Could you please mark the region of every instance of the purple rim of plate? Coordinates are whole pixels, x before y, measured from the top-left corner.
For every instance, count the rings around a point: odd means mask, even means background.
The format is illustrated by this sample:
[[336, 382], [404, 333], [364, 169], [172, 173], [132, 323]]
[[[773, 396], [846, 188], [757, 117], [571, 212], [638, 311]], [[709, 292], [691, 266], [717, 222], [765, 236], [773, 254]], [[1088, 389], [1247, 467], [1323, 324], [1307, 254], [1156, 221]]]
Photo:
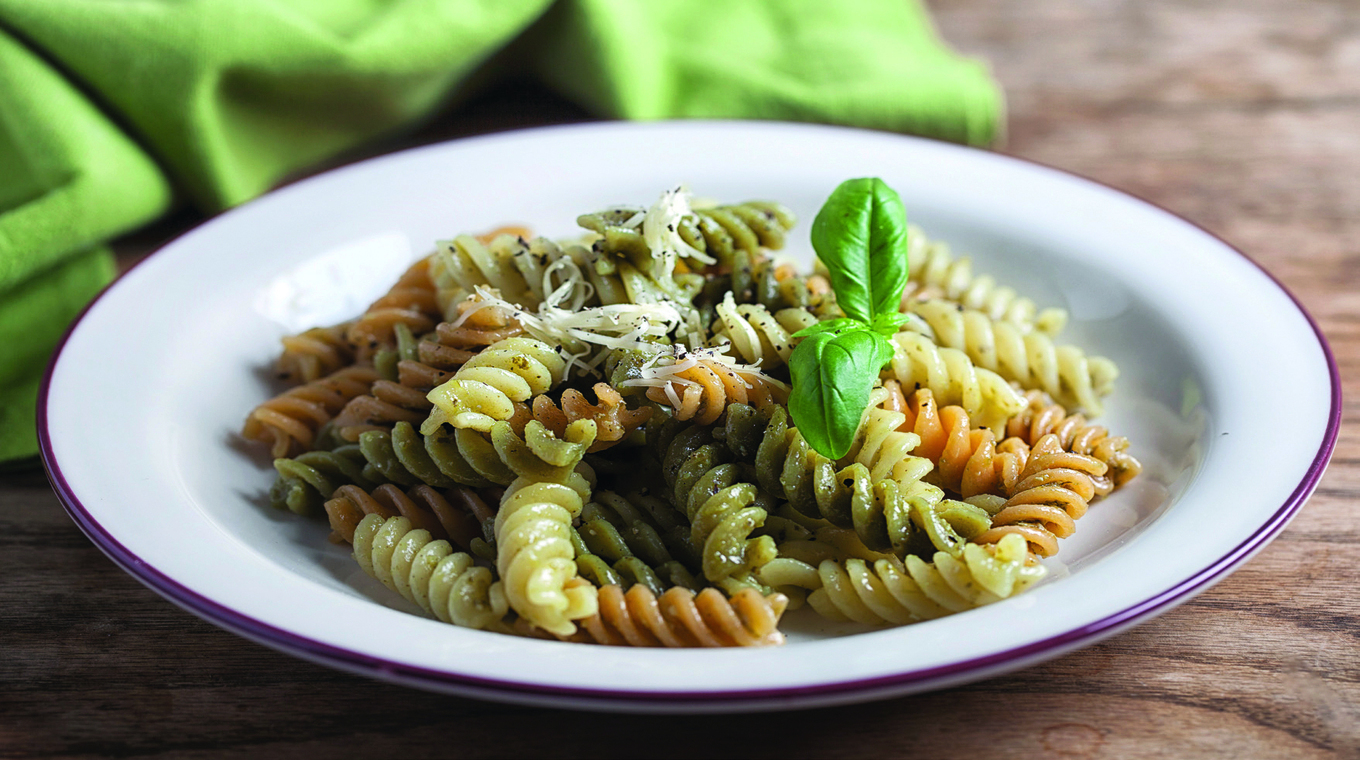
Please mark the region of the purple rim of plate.
[[[75, 319], [54, 351], [39, 389], [37, 420], [41, 458], [52, 485], [65, 509], [85, 535], [121, 568], [160, 595], [208, 621], [281, 651], [378, 678], [398, 677], [407, 684], [447, 690], [486, 690], [509, 697], [535, 695], [591, 698], [608, 702], [682, 703], [739, 702], [802, 697], [828, 697], [900, 687], [930, 689], [932, 682], [950, 681], [1047, 655], [1054, 656], [1113, 634], [1149, 616], [1171, 608], [1214, 584], [1274, 538], [1289, 522], [1316, 489], [1335, 448], [1342, 415], [1342, 393], [1338, 367], [1328, 341], [1310, 313], [1284, 284], [1249, 256], [1213, 232], [1146, 199], [1079, 174], [1015, 156], [979, 151], [993, 158], [1014, 161], [1077, 178], [1136, 200], [1199, 230], [1247, 260], [1288, 296], [1313, 330], [1327, 363], [1332, 390], [1329, 418], [1321, 446], [1299, 485], [1267, 522], [1234, 549], [1180, 583], [1129, 608], [1058, 635], [982, 657], [880, 677], [808, 686], [749, 690], [663, 692], [612, 690], [550, 686], [485, 678], [414, 666], [326, 644], [256, 620], [192, 591], [143, 561], [120, 543], [93, 518], [67, 483], [54, 454], [47, 418], [51, 380], [66, 343], [93, 306], [122, 279], [122, 275], [102, 291]], [[539, 131], [599, 127], [594, 123], [515, 130], [455, 141], [459, 142]], [[178, 241], [179, 237], [144, 258], [143, 262]], [[834, 128], [838, 131], [873, 131]], [[919, 138], [895, 135], [910, 140]]]

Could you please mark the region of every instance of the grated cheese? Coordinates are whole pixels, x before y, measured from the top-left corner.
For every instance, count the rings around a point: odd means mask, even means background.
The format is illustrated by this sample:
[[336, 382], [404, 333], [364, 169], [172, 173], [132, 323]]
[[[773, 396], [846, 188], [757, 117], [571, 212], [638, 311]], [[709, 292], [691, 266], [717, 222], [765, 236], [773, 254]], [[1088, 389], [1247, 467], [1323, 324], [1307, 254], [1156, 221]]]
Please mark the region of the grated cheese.
[[528, 334], [550, 344], [555, 344], [570, 369], [580, 367], [595, 374], [611, 349], [639, 350], [650, 352], [663, 352], [667, 348], [650, 340], [667, 336], [681, 324], [682, 317], [675, 307], [667, 303], [637, 304], [617, 304], [589, 307], [573, 311], [559, 308], [545, 300], [534, 313], [504, 300], [492, 289], [479, 285], [471, 299], [478, 302], [455, 325], [483, 308], [496, 307], [505, 310], [517, 320]]
[[658, 265], [656, 269], [668, 276], [674, 271], [676, 257], [689, 258], [704, 264], [714, 264], [717, 260], [686, 243], [679, 233], [680, 221], [693, 213], [689, 203], [690, 193], [681, 185], [673, 189], [663, 192], [658, 201], [646, 211], [642, 224], [643, 237]]
[[661, 387], [677, 407], [681, 402], [675, 391], [675, 386], [692, 386], [698, 384], [694, 381], [679, 375], [699, 365], [701, 361], [720, 364], [743, 380], [748, 388], [755, 388], [753, 381], [768, 384], [788, 391], [787, 385], [765, 374], [756, 366], [742, 363], [723, 351], [724, 346], [688, 350], [682, 343], [669, 346], [656, 346], [660, 351], [647, 363], [640, 367], [641, 377], [624, 380], [622, 385], [628, 387]]

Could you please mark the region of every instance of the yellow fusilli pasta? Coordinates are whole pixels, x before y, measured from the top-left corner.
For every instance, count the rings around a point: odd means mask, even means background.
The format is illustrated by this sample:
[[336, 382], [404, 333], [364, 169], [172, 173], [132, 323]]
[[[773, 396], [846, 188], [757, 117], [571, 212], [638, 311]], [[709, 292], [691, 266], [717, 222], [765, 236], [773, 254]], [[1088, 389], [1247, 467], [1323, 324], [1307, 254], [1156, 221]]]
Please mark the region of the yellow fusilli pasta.
[[940, 347], [924, 336], [910, 331], [896, 333], [892, 339], [894, 354], [889, 365], [883, 372], [883, 378], [898, 381], [906, 392], [919, 388], [929, 388], [940, 403], [959, 405], [964, 408], [975, 422], [984, 427], [998, 429], [1024, 406], [1024, 398], [995, 372], [975, 365], [963, 351]]
[[947, 244], [931, 240], [918, 228], [912, 227], [909, 236], [909, 283], [903, 294], [903, 310], [911, 302], [926, 297], [944, 298], [970, 309], [978, 310], [997, 320], [1006, 320], [1056, 336], [1067, 323], [1067, 313], [1062, 309], [1050, 308], [1039, 311], [1032, 300], [1019, 296], [1014, 289], [998, 285], [995, 279], [989, 275], [973, 276], [971, 257], [954, 258]]
[[377, 514], [369, 514], [360, 521], [353, 531], [353, 554], [365, 572], [440, 620], [471, 628], [510, 632], [504, 619], [509, 611], [506, 595], [489, 568], [477, 565], [469, 554], [454, 551], [446, 540], [433, 540], [429, 531], [413, 528], [409, 518], [398, 516], [385, 519]]
[[815, 568], [795, 560], [780, 560], [763, 576], [782, 585], [800, 585], [813, 590], [806, 600], [819, 614], [833, 620], [850, 620], [870, 625], [905, 624], [932, 619], [996, 602], [1017, 594], [1046, 575], [1044, 567], [1030, 558], [1024, 541], [1017, 537], [1007, 537], [994, 546], [965, 545], [959, 559], [945, 552], [936, 553], [931, 563], [909, 554], [903, 563], [891, 557], [870, 562], [855, 557], [840, 562], [826, 558]]
[[728, 346], [734, 357], [764, 370], [768, 370], [786, 364], [796, 344], [791, 335], [818, 322], [818, 318], [804, 308], [785, 308], [773, 314], [761, 304], [735, 304], [729, 291], [722, 303], [715, 307], [715, 330], [709, 346]]
[[990, 370], [1029, 389], [1041, 389], [1068, 406], [1080, 407], [1096, 415], [1102, 412], [1101, 398], [1111, 392], [1118, 374], [1117, 366], [1106, 357], [1088, 356], [1077, 346], [1056, 344], [1048, 334], [1003, 320], [994, 320], [980, 311], [965, 309], [948, 301], [931, 300], [911, 303], [908, 308], [925, 319], [933, 331], [937, 345], [964, 351], [978, 367]]
[[468, 428], [485, 432], [497, 421], [512, 419], [515, 413], [514, 402], [525, 402], [534, 396], [546, 393], [565, 379], [566, 363], [550, 345], [531, 338], [513, 337], [495, 343], [468, 360], [449, 380], [432, 390], [427, 396], [435, 408], [420, 429], [426, 435], [441, 424], [450, 423], [456, 428]]

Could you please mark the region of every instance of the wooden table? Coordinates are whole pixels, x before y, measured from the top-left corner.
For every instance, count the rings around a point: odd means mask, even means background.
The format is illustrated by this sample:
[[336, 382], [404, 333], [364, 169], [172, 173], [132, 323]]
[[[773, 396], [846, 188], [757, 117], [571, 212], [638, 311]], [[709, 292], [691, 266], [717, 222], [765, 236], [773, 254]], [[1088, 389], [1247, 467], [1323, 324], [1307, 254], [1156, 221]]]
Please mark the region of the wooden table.
[[[588, 756], [698, 756], [1293, 757], [1360, 756], [1360, 594], [1360, 534], [1353, 514], [1360, 494], [1360, 432], [1351, 400], [1335, 458], [1317, 493], [1286, 532], [1232, 577], [1179, 609], [1106, 642], [1010, 676], [933, 694], [807, 713], [697, 718], [620, 717], [525, 709], [428, 694], [344, 675], [257, 646], [181, 612], [121, 572], [87, 541], [64, 514], [41, 473], [0, 475], [0, 641], [0, 754], [232, 756], [311, 752], [339, 755]], [[965, 51], [989, 57], [1009, 96], [1011, 113], [1007, 151], [1081, 173], [1150, 199], [1203, 225], [1239, 246], [1277, 275], [1310, 309], [1332, 341], [1350, 400], [1360, 398], [1360, 250], [1360, 50], [1360, 6], [1353, 0], [938, 0], [931, 3], [945, 36]], [[508, 87], [458, 107], [403, 144], [505, 127], [585, 118], [579, 111], [532, 88]], [[182, 214], [119, 245], [126, 262], [197, 220]]]

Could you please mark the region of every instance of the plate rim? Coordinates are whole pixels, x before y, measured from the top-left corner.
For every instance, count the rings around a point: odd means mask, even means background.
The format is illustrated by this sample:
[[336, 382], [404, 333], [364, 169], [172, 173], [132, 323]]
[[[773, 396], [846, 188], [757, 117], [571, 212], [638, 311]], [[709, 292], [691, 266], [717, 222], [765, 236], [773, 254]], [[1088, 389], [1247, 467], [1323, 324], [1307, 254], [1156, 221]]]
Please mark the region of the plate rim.
[[[279, 651], [350, 672], [402, 684], [477, 697], [544, 703], [549, 698], [585, 698], [595, 707], [638, 702], [641, 709], [703, 704], [727, 705], [771, 700], [820, 701], [850, 701], [857, 692], [867, 698], [930, 689], [932, 685], [970, 680], [1053, 657], [1108, 637], [1142, 620], [1168, 610], [1212, 586], [1270, 542], [1287, 526], [1318, 486], [1336, 447], [1342, 415], [1342, 394], [1339, 369], [1328, 340], [1311, 313], [1279, 279], [1235, 245], [1201, 225], [1136, 194], [1075, 172], [1030, 159], [921, 137], [859, 128], [784, 122], [753, 122], [741, 120], [665, 120], [640, 123], [605, 121], [523, 128], [437, 142], [381, 155], [328, 170], [276, 187], [249, 202], [206, 218], [155, 249], [107, 285], [74, 319], [53, 351], [40, 384], [36, 414], [40, 456], [50, 482], [64, 509], [86, 536], [120, 568], [165, 599], [215, 625]], [[68, 342], [95, 304], [140, 265], [227, 212], [268, 200], [277, 190], [371, 162], [442, 146], [518, 136], [580, 130], [690, 126], [712, 127], [765, 125], [872, 135], [930, 143], [1062, 174], [1108, 190], [1186, 224], [1243, 258], [1286, 295], [1311, 328], [1327, 365], [1331, 390], [1328, 420], [1319, 449], [1295, 489], [1270, 518], [1232, 550], [1167, 589], [1123, 610], [1052, 636], [982, 656], [894, 674], [811, 685], [742, 690], [646, 691], [546, 685], [468, 675], [408, 664], [347, 649], [280, 628], [251, 617], [185, 587], [129, 551], [91, 515], [69, 485], [57, 461], [47, 418], [52, 377]]]

